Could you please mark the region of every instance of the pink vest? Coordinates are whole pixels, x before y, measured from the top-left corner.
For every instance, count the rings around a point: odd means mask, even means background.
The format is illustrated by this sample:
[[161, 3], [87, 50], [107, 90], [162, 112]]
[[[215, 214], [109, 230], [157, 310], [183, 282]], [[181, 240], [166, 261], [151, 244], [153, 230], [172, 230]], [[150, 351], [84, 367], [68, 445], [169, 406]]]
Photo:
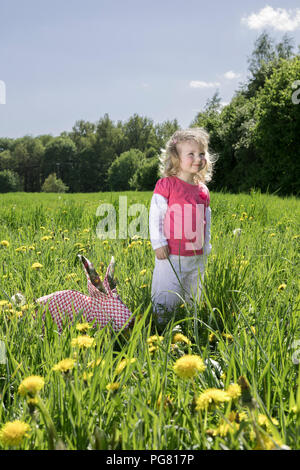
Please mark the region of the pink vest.
[[206, 221], [205, 210], [210, 204], [209, 190], [203, 182], [198, 185], [194, 185], [186, 182], [175, 176], [163, 178], [157, 181], [154, 192], [163, 196], [168, 200], [168, 208], [164, 222], [164, 234], [168, 241], [170, 254], [174, 254], [182, 256], [190, 256], [203, 254]]

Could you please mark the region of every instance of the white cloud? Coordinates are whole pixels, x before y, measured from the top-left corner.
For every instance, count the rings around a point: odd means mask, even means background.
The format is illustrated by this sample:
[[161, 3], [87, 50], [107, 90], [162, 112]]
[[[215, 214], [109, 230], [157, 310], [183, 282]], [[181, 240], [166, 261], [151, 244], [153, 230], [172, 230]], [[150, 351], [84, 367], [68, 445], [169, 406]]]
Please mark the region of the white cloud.
[[196, 81], [191, 81], [190, 83], [190, 87], [193, 88], [213, 88], [221, 86], [219, 82], [214, 82]]
[[242, 75], [237, 73], [236, 73], [232, 71], [229, 71], [224, 74], [224, 76], [225, 78], [231, 80], [237, 78], [238, 78]]
[[279, 31], [293, 31], [300, 27], [300, 9], [288, 10], [283, 8], [279, 8], [275, 9], [269, 6], [266, 6], [257, 13], [252, 13], [247, 17], [243, 17], [241, 21], [242, 23], [247, 25], [251, 29], [261, 29], [267, 27], [271, 27]]

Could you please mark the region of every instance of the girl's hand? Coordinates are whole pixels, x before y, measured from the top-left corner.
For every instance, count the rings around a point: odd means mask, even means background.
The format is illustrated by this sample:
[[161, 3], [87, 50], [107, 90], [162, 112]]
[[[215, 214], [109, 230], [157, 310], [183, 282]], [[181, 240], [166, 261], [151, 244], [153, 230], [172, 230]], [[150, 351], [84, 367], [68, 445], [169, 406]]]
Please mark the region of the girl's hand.
[[156, 258], [159, 259], [167, 259], [167, 258], [169, 254], [169, 249], [168, 245], [167, 245], [160, 247], [155, 250]]

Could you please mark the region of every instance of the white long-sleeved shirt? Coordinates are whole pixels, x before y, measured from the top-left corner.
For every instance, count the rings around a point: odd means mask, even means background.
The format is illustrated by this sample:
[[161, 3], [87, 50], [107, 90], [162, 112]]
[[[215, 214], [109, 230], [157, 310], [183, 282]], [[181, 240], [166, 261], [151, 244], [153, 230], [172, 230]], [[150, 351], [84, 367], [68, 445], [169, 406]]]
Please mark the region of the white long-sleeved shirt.
[[[149, 217], [149, 225], [150, 239], [153, 250], [163, 246], [168, 245], [168, 241], [164, 235], [164, 221], [165, 217], [168, 207], [168, 200], [163, 196], [159, 194], [155, 193], [152, 197], [151, 201]], [[203, 255], [209, 255], [211, 251], [212, 247], [210, 243], [211, 233], [211, 208], [207, 207], [205, 210], [206, 212], [205, 241], [203, 249]]]

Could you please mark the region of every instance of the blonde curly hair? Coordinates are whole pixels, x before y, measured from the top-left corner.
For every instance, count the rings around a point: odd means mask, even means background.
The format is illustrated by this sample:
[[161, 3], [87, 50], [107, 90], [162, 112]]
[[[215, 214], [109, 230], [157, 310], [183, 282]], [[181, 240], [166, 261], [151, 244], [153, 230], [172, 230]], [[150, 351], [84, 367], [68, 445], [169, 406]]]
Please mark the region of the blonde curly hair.
[[207, 162], [204, 168], [194, 175], [194, 181], [195, 183], [212, 181], [213, 167], [218, 157], [214, 154], [210, 153], [208, 148], [209, 142], [209, 134], [204, 128], [197, 127], [184, 130], [177, 130], [167, 142], [165, 149], [161, 149], [161, 154], [159, 158], [159, 170], [161, 177], [176, 176], [180, 167], [180, 156], [177, 145], [182, 142], [191, 141], [191, 140], [197, 142], [201, 151], [205, 153], [205, 158]]

